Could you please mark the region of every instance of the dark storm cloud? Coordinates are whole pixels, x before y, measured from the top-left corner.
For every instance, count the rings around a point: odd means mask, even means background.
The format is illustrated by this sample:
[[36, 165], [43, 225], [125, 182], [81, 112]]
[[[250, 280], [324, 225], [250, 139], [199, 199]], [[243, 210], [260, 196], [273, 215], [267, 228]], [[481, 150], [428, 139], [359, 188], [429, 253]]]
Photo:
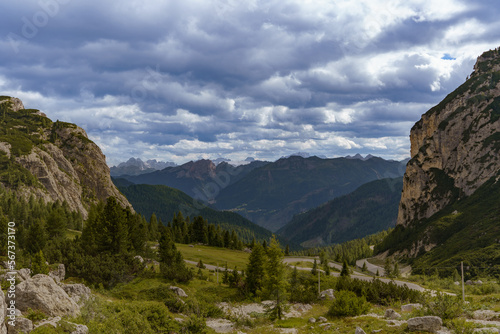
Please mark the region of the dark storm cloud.
[[[113, 164], [133, 155], [182, 162], [191, 158], [228, 156], [235, 160], [251, 156], [269, 159], [300, 151], [330, 156], [356, 152], [377, 154], [387, 157], [401, 158], [409, 154], [408, 133], [413, 123], [429, 108], [462, 83], [471, 71], [475, 58], [483, 51], [500, 45], [499, 6], [495, 1], [399, 1], [388, 4], [384, 1], [248, 1], [121, 1], [31, 0], [4, 5], [6, 14], [0, 22], [0, 87], [5, 94], [18, 95], [28, 107], [40, 108], [51, 117], [75, 122], [84, 127], [101, 146]], [[446, 53], [454, 60], [442, 59]]]

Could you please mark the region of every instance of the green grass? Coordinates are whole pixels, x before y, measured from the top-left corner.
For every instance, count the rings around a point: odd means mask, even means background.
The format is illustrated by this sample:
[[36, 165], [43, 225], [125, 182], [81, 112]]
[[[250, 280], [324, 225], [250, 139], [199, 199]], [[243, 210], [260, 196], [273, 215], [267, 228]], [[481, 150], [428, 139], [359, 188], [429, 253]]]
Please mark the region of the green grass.
[[67, 229], [66, 232], [66, 238], [72, 240], [73, 240], [77, 237], [75, 236], [81, 236], [82, 232], [80, 231], [69, 229]]
[[236, 265], [239, 270], [245, 269], [248, 262], [249, 254], [245, 252], [214, 247], [194, 245], [194, 248], [184, 244], [176, 244], [177, 249], [182, 253], [184, 259], [198, 262], [201, 258], [204, 264], [218, 265], [222, 267], [227, 261], [228, 268], [233, 269]]

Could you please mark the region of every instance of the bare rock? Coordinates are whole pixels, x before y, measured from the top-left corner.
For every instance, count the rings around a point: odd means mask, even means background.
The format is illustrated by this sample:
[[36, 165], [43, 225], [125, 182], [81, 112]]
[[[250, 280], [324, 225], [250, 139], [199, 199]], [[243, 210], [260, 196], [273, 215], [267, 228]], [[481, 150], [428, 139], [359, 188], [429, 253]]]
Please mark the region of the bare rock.
[[65, 279], [65, 268], [64, 264], [59, 264], [57, 269], [50, 272], [49, 271], [49, 276], [53, 278], [56, 282], [57, 283], [59, 283]]
[[16, 287], [16, 306], [23, 312], [30, 308], [34, 310], [40, 310], [51, 317], [67, 315], [72, 316], [77, 316], [81, 310], [74, 300], [70, 298], [66, 292], [61, 287], [57, 285], [53, 279], [46, 275], [38, 274], [27, 280], [18, 284]]
[[332, 289], [328, 289], [321, 292], [320, 293], [319, 298], [323, 300], [326, 299], [331, 300], [335, 299], [334, 292], [334, 290]]
[[90, 298], [91, 294], [91, 289], [86, 286], [83, 284], [62, 284], [61, 286], [62, 288], [68, 295], [71, 298], [78, 304], [81, 302], [85, 301]]
[[314, 317], [310, 317], [312, 318], [309, 318], [308, 322], [311, 323], [316, 323], [316, 319]]
[[483, 334], [489, 334], [500, 333], [500, 330], [497, 328], [489, 327], [486, 327], [482, 328], [477, 328], [473, 330], [474, 333]]
[[358, 327], [356, 327], [355, 334], [366, 334], [365, 332], [362, 328]]
[[15, 322], [15, 326], [7, 325], [7, 333], [10, 334], [16, 334], [27, 333], [31, 332], [34, 328], [32, 321], [26, 318], [20, 317], [21, 318], [16, 318]]
[[401, 311], [404, 312], [412, 312], [414, 310], [423, 308], [422, 307], [422, 305], [418, 303], [414, 303], [412, 304], [408, 304], [401, 306]]
[[318, 319], [318, 322], [323, 323], [327, 322], [327, 319], [324, 317], [320, 316]]
[[471, 280], [467, 280], [465, 283], [465, 285], [472, 285], [475, 283]]
[[491, 310], [477, 310], [473, 312], [473, 319], [480, 320], [489, 320], [493, 319], [497, 317], [500, 317], [500, 313], [495, 312]]
[[21, 282], [26, 280], [30, 278], [31, 276], [31, 270], [27, 268], [22, 268], [24, 269], [17, 270], [17, 279]]
[[175, 292], [179, 297], [188, 297], [188, 296], [183, 289], [180, 288], [175, 286], [170, 286], [169, 288]]
[[87, 326], [86, 325], [78, 324], [72, 324], [75, 325], [75, 329], [70, 333], [73, 334], [88, 334], [89, 332], [89, 330]]
[[423, 316], [425, 317], [420, 317], [412, 318], [408, 320], [408, 329], [411, 331], [417, 331], [436, 332], [441, 328], [442, 324], [442, 320], [440, 317], [434, 316]]
[[386, 319], [390, 319], [393, 320], [397, 319], [401, 317], [401, 315], [392, 309], [387, 309], [385, 312], [384, 316]]
[[224, 319], [208, 319], [206, 322], [207, 327], [208, 327], [212, 328], [215, 332], [220, 333], [229, 333], [234, 331], [234, 325], [231, 321]]
[[7, 317], [7, 313], [8, 311], [5, 297], [4, 293], [0, 288], [0, 334], [6, 334], [7, 332], [6, 322], [10, 319], [5, 317]]

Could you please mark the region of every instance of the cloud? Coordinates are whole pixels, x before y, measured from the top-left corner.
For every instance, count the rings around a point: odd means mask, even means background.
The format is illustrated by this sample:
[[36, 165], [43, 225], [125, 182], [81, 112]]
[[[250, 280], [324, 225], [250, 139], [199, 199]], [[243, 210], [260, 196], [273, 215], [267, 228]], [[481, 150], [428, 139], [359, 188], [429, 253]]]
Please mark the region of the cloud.
[[103, 149], [111, 165], [134, 156], [184, 162], [190, 159], [220, 157], [242, 160], [248, 156], [271, 160], [298, 151], [332, 157], [360, 152], [398, 159], [409, 155], [409, 130], [424, 112], [461, 84], [472, 70], [476, 57], [484, 51], [500, 45], [500, 6], [494, 1], [447, 0], [439, 2], [427, 0], [390, 1], [374, 0], [347, 1], [257, 0], [245, 2], [230, 0], [148, 1], [128, 0], [117, 3], [93, 0], [83, 2], [71, 0], [26, 0], [5, 5], [5, 17], [0, 24], [0, 86], [3, 94], [17, 96], [24, 100], [27, 107], [42, 109], [50, 118], [78, 123]]

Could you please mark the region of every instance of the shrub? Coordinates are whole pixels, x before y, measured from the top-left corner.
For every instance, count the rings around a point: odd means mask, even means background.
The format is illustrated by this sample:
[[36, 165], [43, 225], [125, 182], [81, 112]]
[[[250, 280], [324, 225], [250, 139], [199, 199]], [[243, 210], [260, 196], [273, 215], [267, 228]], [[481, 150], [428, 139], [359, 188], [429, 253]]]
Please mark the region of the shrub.
[[467, 322], [466, 319], [462, 318], [458, 318], [458, 319], [451, 320], [446, 322], [446, 327], [447, 327], [457, 334], [470, 334], [474, 333], [476, 326], [473, 322]]
[[48, 318], [46, 314], [39, 310], [33, 310], [30, 308], [29, 307], [27, 313], [25, 317], [33, 322], [37, 322], [42, 320]]
[[196, 316], [197, 315], [191, 315], [187, 321], [186, 324], [187, 333], [191, 333], [195, 334], [196, 333], [207, 333], [207, 328], [206, 323], [204, 318]]
[[333, 316], [357, 316], [366, 313], [370, 308], [369, 304], [364, 297], [357, 297], [355, 293], [350, 291], [341, 290], [336, 293], [336, 298], [331, 306], [329, 310], [328, 315]]
[[430, 315], [437, 316], [445, 320], [449, 320], [457, 318], [464, 312], [464, 304], [461, 299], [461, 298], [457, 296], [453, 296], [441, 293], [438, 293], [436, 296], [424, 302], [424, 306], [423, 311], [425, 315]]

